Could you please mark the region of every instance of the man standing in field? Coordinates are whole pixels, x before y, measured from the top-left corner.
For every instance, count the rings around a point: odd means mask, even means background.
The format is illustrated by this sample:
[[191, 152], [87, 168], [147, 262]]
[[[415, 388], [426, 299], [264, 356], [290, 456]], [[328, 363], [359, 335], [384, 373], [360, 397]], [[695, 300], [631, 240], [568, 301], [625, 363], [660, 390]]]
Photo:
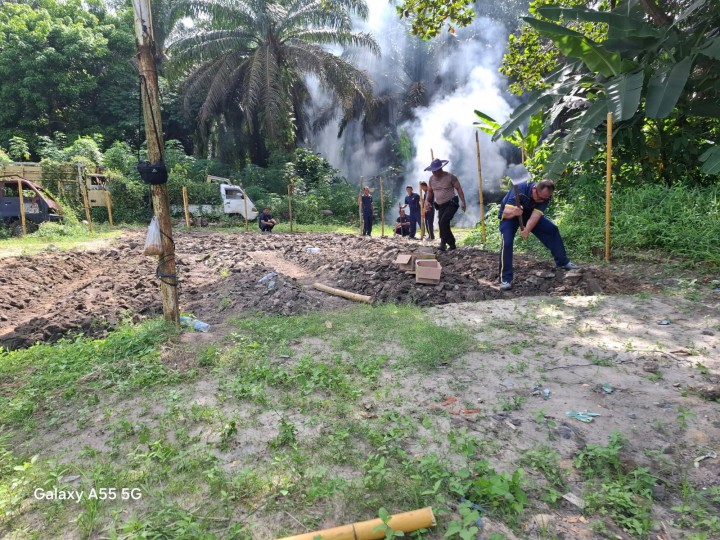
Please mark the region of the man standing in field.
[[500, 290], [508, 290], [512, 289], [513, 269], [513, 244], [515, 235], [520, 225], [520, 216], [525, 227], [519, 232], [526, 241], [531, 232], [549, 249], [558, 267], [567, 270], [577, 269], [579, 267], [570, 261], [566, 254], [565, 248], [558, 228], [544, 213], [554, 192], [555, 186], [552, 180], [546, 179], [536, 183], [527, 181], [517, 184], [519, 200], [517, 200], [514, 188], [509, 191], [502, 200], [499, 214], [500, 222], [499, 227], [501, 235], [500, 264]]
[[439, 251], [456, 250], [456, 241], [449, 225], [459, 207], [465, 212], [466, 204], [462, 188], [456, 176], [448, 172], [443, 171], [443, 167], [450, 161], [446, 160], [434, 159], [425, 170], [433, 173], [428, 182], [428, 192], [426, 202], [426, 211], [434, 208], [438, 210], [438, 220], [440, 239]]
[[[429, 210], [426, 207], [425, 214], [425, 227], [428, 234], [428, 238], [431, 240], [435, 240], [434, 229], [435, 209], [431, 206]], [[426, 181], [421, 181], [420, 186], [423, 206], [426, 206], [426, 202], [428, 189], [428, 185]]]
[[361, 206], [362, 211], [363, 227], [362, 235], [366, 235], [371, 236], [374, 210], [372, 197], [370, 193], [369, 187], [365, 186], [359, 197], [358, 201]]
[[407, 186], [406, 189], [407, 195], [405, 198], [405, 203], [401, 208], [408, 208], [409, 213], [410, 225], [409, 238], [414, 239], [416, 238], [416, 234], [417, 226], [420, 225], [421, 215], [420, 198], [419, 194], [413, 193], [413, 189], [412, 186]]

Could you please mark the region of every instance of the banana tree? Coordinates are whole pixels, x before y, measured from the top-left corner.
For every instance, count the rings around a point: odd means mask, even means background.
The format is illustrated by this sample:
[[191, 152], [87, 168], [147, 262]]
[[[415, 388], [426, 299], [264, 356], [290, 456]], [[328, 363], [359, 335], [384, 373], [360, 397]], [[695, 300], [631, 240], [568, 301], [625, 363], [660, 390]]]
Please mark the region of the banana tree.
[[[520, 148], [523, 154], [523, 161], [527, 158], [531, 158], [534, 154], [540, 143], [544, 128], [543, 111], [538, 111], [531, 116], [528, 123], [527, 132], [526, 134], [518, 127], [508, 136], [501, 137], [502, 139]], [[500, 124], [490, 116], [478, 110], [474, 110], [475, 114], [479, 120], [473, 123], [479, 129], [487, 134], [492, 135], [500, 128]]]
[[[549, 176], [560, 176], [570, 161], [589, 159], [602, 149], [604, 141], [602, 126], [608, 112], [612, 113], [616, 133], [647, 119], [665, 119], [681, 110], [682, 114], [717, 119], [718, 115], [717, 98], [720, 85], [720, 17], [709, 0], [696, 0], [673, 20], [663, 26], [654, 26], [648, 21], [637, 0], [624, 0], [613, 11], [603, 12], [585, 8], [542, 7], [538, 11], [547, 21], [525, 16], [525, 21], [542, 36], [550, 40], [568, 59], [568, 63], [546, 77], [547, 88], [530, 93], [526, 102], [515, 110], [508, 121], [495, 131], [493, 140], [509, 137], [538, 113], [547, 113], [551, 123], [559, 128], [551, 136], [554, 151], [547, 163], [545, 173]], [[552, 21], [568, 20], [607, 24], [607, 39], [601, 43], [595, 42], [584, 35]], [[701, 172], [705, 174], [720, 174], [720, 147], [707, 140], [708, 146], [699, 158], [702, 163]]]

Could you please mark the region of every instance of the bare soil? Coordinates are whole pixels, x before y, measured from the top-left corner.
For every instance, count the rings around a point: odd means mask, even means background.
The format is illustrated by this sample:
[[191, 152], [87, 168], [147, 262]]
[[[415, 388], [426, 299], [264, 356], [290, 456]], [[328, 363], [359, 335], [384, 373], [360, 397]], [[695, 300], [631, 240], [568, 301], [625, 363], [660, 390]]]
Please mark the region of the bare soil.
[[[380, 302], [413, 303], [424, 306], [525, 296], [551, 295], [626, 294], [652, 289], [651, 285], [607, 267], [593, 266], [568, 272], [554, 268], [553, 262], [521, 256], [516, 257], [516, 278], [511, 293], [498, 290], [498, 261], [495, 253], [468, 247], [444, 254], [416, 241], [324, 234], [283, 234], [251, 232], [232, 235], [202, 230], [178, 231], [175, 237], [181, 310], [211, 324], [219, 324], [234, 314], [258, 311], [287, 314], [346, 306], [348, 301], [312, 289], [314, 281], [369, 296]], [[143, 235], [139, 231], [129, 231], [107, 248], [76, 251], [48, 251], [32, 256], [0, 258], [0, 345], [9, 349], [23, 348], [38, 342], [53, 342], [72, 333], [101, 336], [125, 319], [137, 320], [162, 313], [155, 258], [143, 255]], [[393, 262], [398, 253], [420, 250], [435, 251], [443, 269], [442, 282], [437, 286], [416, 284], [413, 276], [399, 272]], [[279, 275], [260, 283], [259, 279], [273, 271]]]

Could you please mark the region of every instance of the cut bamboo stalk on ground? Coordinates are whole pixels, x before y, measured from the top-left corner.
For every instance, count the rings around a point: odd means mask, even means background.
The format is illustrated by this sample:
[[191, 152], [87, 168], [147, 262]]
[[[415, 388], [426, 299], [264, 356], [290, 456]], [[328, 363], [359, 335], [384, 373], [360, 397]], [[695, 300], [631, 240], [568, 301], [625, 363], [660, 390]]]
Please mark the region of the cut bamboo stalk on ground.
[[[380, 518], [323, 530], [287, 537], [279, 540], [312, 540], [320, 538], [322, 540], [377, 540], [386, 538], [385, 529]], [[435, 526], [436, 522], [431, 506], [416, 510], [393, 515], [386, 525], [394, 531], [400, 531], [406, 533]]]
[[371, 304], [373, 300], [371, 296], [363, 295], [335, 288], [316, 282], [313, 285], [314, 288], [321, 291], [355, 301], [360, 302], [367, 303]]

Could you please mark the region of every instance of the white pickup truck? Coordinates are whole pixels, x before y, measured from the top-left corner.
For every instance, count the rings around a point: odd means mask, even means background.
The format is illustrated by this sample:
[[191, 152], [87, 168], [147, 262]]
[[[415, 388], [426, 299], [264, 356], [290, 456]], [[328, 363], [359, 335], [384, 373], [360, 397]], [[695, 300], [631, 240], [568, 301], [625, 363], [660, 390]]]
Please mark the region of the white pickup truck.
[[[189, 213], [195, 216], [200, 216], [217, 217], [222, 214], [231, 215], [239, 215], [249, 220], [253, 220], [257, 217], [259, 213], [253, 202], [247, 197], [242, 187], [232, 184], [229, 179], [213, 176], [208, 176], [206, 181], [217, 183], [219, 187], [222, 205], [200, 205], [188, 204]], [[184, 211], [183, 207], [178, 205], [172, 205], [170, 211], [174, 214], [182, 214]]]

